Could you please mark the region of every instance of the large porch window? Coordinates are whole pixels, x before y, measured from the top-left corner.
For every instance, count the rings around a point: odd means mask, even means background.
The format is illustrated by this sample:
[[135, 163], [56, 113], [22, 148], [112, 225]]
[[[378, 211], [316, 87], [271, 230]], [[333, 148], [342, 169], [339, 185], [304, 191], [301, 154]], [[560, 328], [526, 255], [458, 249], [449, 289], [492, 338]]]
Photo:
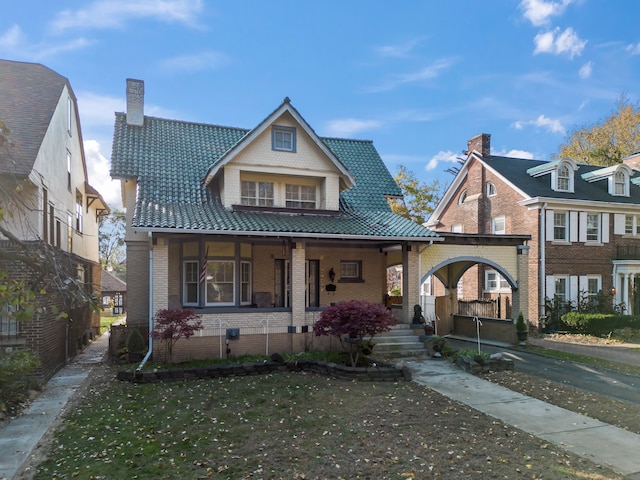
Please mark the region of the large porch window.
[[230, 242], [205, 242], [191, 241], [182, 243], [182, 305], [187, 306], [232, 306], [247, 305], [251, 304], [253, 287], [252, 268], [252, 248], [250, 244]]

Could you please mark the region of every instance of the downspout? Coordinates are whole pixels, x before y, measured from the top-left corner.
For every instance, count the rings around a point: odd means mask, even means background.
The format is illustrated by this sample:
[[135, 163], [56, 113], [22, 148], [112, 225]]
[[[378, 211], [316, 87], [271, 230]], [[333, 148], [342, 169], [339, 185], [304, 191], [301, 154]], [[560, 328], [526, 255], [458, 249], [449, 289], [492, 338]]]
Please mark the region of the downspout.
[[540, 257], [539, 274], [539, 308], [542, 307], [542, 312], [539, 311], [538, 318], [538, 323], [541, 316], [547, 316], [544, 307], [545, 303], [546, 279], [545, 275], [546, 267], [545, 253], [546, 233], [546, 211], [547, 203], [545, 202], [540, 210], [539, 231], [539, 253]]
[[153, 340], [151, 333], [153, 330], [153, 251], [152, 232], [148, 232], [149, 244], [149, 311], [148, 315], [149, 329], [149, 346], [146, 354], [139, 365], [136, 369], [136, 372], [140, 372], [152, 354], [153, 348]]

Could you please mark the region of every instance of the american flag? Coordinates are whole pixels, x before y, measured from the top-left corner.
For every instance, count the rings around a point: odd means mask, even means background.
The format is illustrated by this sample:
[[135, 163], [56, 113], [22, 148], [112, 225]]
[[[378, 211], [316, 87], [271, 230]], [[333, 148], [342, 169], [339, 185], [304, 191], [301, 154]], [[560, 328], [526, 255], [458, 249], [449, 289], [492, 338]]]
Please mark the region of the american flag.
[[206, 252], [206, 253], [202, 262], [202, 266], [201, 269], [199, 282], [202, 283], [206, 283], [207, 272], [208, 254], [208, 246]]

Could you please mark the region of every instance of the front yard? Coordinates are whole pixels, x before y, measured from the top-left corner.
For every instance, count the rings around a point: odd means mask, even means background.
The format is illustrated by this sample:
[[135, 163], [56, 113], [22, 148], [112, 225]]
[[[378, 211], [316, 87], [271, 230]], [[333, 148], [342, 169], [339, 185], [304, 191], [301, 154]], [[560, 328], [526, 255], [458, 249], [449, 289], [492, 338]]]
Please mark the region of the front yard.
[[119, 479], [123, 478], [166, 479], [318, 478], [353, 479], [451, 478], [456, 479], [494, 478], [617, 479], [622, 477], [429, 390], [410, 382], [356, 382], [333, 379], [313, 374], [294, 373], [156, 384], [134, 384], [115, 380], [115, 367], [107, 366], [77, 398], [54, 435], [47, 437], [48, 445], [36, 450], [41, 454], [19, 478]]

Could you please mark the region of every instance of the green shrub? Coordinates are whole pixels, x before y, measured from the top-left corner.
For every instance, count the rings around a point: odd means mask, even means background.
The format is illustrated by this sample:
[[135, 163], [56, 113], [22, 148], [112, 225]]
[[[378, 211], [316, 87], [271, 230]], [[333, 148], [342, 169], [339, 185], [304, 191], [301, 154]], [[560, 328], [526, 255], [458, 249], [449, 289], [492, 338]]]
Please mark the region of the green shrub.
[[574, 333], [578, 333], [597, 336], [606, 336], [619, 329], [629, 328], [636, 329], [640, 328], [640, 317], [625, 315], [594, 313], [569, 312], [562, 315], [562, 321], [568, 330]]
[[40, 363], [36, 354], [28, 350], [15, 350], [8, 353], [0, 353], [0, 405], [5, 405], [9, 410], [26, 399], [28, 390], [36, 386], [36, 382], [30, 375]]
[[129, 334], [127, 338], [126, 343], [127, 351], [133, 353], [141, 353], [145, 352], [146, 348], [146, 342], [139, 329], [134, 327]]

